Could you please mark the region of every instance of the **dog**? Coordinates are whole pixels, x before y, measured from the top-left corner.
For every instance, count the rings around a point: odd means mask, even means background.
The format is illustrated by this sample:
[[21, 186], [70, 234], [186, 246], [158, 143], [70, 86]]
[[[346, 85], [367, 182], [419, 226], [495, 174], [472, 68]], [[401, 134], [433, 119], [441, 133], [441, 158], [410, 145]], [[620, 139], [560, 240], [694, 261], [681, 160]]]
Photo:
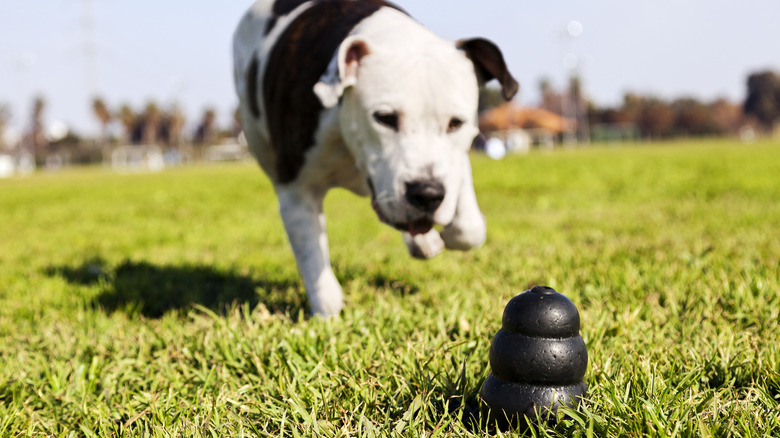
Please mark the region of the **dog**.
[[328, 189], [342, 186], [360, 196], [368, 196], [379, 220], [401, 231], [412, 257], [431, 258], [444, 249], [466, 250], [478, 247], [485, 242], [486, 225], [474, 192], [468, 151], [479, 132], [476, 124], [479, 86], [496, 78], [507, 101], [515, 95], [519, 86], [506, 67], [502, 53], [494, 43], [481, 38], [448, 41], [433, 34], [394, 4], [381, 0], [257, 0], [239, 22], [233, 40], [235, 86], [239, 101], [239, 118], [252, 155], [271, 180], [279, 202], [279, 209], [313, 315], [337, 316], [344, 306], [343, 291], [331, 268], [323, 204]]

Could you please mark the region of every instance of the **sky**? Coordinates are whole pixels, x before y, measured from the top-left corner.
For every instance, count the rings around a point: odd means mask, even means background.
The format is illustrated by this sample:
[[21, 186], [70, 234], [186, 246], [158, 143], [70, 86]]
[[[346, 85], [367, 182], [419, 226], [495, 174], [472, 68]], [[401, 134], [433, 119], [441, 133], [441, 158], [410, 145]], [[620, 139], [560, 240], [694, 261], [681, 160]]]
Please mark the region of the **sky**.
[[[539, 103], [539, 82], [546, 77], [556, 89], [564, 86], [573, 66], [579, 72], [586, 95], [600, 105], [615, 105], [630, 91], [669, 99], [686, 96], [707, 100], [723, 97], [739, 103], [745, 98], [747, 74], [768, 69], [780, 71], [780, 0], [567, 0], [545, 1], [507, 0], [398, 0], [394, 1], [431, 30], [448, 39], [479, 36], [491, 39], [501, 48], [511, 72], [522, 85], [518, 101], [525, 106]], [[220, 125], [228, 126], [237, 100], [233, 90], [231, 43], [233, 29], [252, 1], [218, 0], [0, 0], [0, 105], [11, 107], [11, 125], [20, 131], [29, 127], [33, 96], [44, 95], [47, 105], [44, 123], [64, 122], [75, 132], [88, 135], [98, 132], [98, 124], [91, 110], [91, 95], [98, 94], [114, 109], [125, 103], [140, 111], [150, 99], [165, 108], [177, 103], [185, 112], [191, 130], [207, 107], [216, 108]]]

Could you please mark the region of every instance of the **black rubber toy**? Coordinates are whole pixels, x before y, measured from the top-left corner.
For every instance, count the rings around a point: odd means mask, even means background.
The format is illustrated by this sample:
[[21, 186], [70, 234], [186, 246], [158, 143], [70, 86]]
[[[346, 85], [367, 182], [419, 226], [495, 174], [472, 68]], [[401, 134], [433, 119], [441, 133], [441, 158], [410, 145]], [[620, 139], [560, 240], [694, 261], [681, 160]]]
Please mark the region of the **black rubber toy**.
[[490, 419], [496, 422], [501, 430], [513, 425], [527, 427], [526, 417], [533, 420], [538, 414], [550, 418], [550, 413], [555, 414], [561, 405], [576, 406], [585, 394], [588, 386], [582, 381], [587, 368], [588, 356], [585, 344], [579, 333], [580, 323], [579, 313], [571, 301], [551, 288], [539, 286], [513, 297], [504, 309], [502, 327], [495, 336], [490, 347], [489, 359], [492, 371], [483, 384], [480, 395], [490, 409]]

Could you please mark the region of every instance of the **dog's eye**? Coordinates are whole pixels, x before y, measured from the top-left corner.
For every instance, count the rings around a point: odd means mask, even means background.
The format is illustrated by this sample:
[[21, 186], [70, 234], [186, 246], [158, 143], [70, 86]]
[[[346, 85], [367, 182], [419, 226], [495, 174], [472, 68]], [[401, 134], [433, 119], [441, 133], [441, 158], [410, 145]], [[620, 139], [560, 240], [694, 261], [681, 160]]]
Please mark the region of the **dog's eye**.
[[387, 113], [381, 112], [375, 112], [373, 115], [374, 120], [378, 123], [397, 132], [399, 129], [399, 117], [398, 113], [394, 112]]
[[465, 122], [461, 119], [456, 117], [453, 117], [449, 122], [447, 133], [452, 133], [456, 131], [462, 127]]

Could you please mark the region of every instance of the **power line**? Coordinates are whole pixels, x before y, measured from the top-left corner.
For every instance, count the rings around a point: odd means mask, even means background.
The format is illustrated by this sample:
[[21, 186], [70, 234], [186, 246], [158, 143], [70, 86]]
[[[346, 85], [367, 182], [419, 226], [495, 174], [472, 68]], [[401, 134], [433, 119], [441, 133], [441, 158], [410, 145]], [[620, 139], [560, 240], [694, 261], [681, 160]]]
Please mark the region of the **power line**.
[[94, 13], [92, 0], [82, 0], [83, 9], [82, 26], [84, 38], [83, 49], [84, 53], [87, 90], [92, 98], [97, 96], [98, 73], [97, 52], [97, 48], [95, 42], [95, 32], [96, 22], [94, 17]]

